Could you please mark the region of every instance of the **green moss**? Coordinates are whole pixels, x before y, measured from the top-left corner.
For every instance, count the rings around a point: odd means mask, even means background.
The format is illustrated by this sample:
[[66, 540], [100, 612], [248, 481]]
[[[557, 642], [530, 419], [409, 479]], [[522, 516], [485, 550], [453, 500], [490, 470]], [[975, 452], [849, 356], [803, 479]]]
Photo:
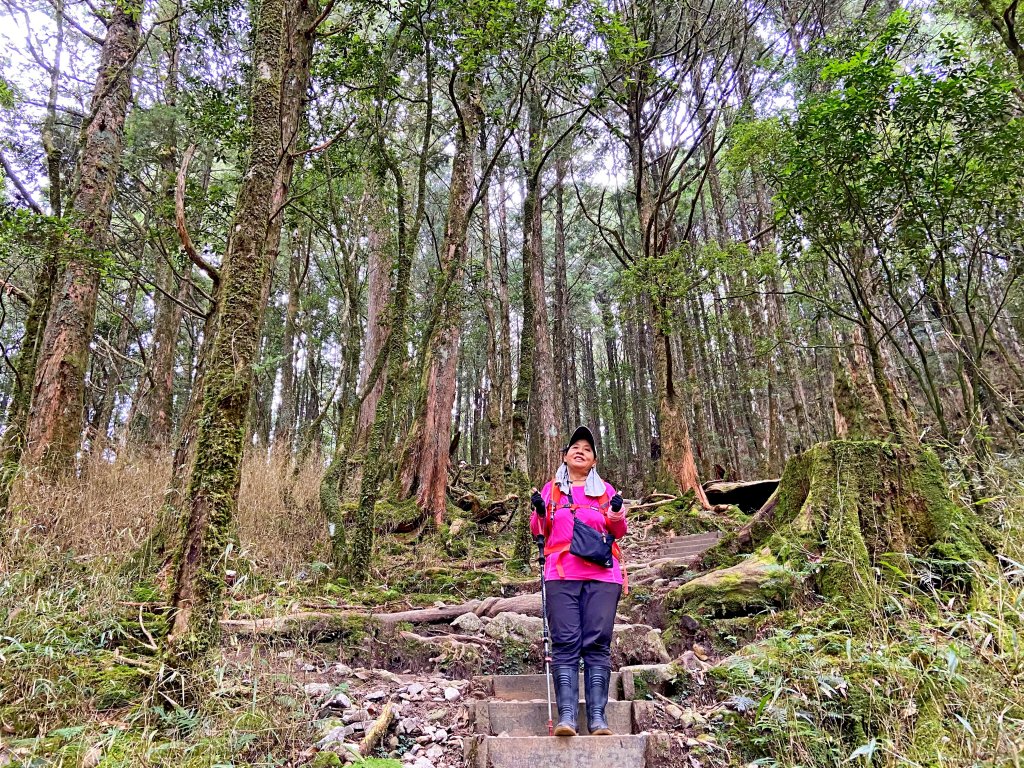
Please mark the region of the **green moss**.
[[319, 752], [310, 764], [311, 768], [339, 768], [344, 765], [338, 754], [331, 752]]
[[869, 611], [881, 604], [880, 582], [892, 577], [905, 579], [913, 570], [913, 558], [933, 559], [932, 568], [960, 590], [970, 591], [969, 568], [957, 566], [991, 562], [976, 531], [984, 525], [975, 513], [952, 502], [938, 458], [929, 450], [876, 441], [835, 441], [816, 445], [788, 462], [780, 484], [773, 528], [755, 532], [755, 542], [770, 538], [768, 545], [780, 560], [799, 570], [814, 570], [817, 591], [827, 598], [854, 603]]
[[415, 497], [410, 498], [403, 501], [397, 501], [389, 496], [378, 499], [375, 506], [375, 525], [378, 532], [385, 533], [401, 529], [418, 526], [424, 519], [422, 512], [418, 508]]
[[395, 589], [406, 598], [413, 593], [428, 594], [435, 599], [440, 598], [450, 601], [454, 595], [460, 600], [465, 600], [493, 595], [497, 590], [500, 576], [492, 571], [439, 567], [410, 574], [396, 584]]
[[114, 663], [84, 663], [77, 676], [82, 686], [83, 693], [93, 698], [96, 709], [100, 711], [119, 708], [133, 704], [152, 681], [147, 673], [137, 668]]
[[509, 638], [501, 642], [497, 667], [498, 674], [511, 675], [523, 674], [533, 671], [534, 664], [533, 659], [533, 647], [528, 643], [515, 640]]

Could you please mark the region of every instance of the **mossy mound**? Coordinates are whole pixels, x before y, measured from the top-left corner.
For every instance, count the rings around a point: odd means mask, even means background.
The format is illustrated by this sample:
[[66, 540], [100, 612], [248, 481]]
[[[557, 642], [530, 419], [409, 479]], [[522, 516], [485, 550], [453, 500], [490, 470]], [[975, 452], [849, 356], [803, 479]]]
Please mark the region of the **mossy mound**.
[[731, 533], [750, 521], [751, 517], [743, 512], [737, 506], [730, 505], [723, 511], [709, 511], [703, 509], [697, 504], [693, 492], [688, 492], [666, 504], [637, 513], [634, 517], [638, 520], [652, 520], [655, 524], [653, 530], [665, 533], [671, 533], [679, 536], [713, 532]]
[[745, 762], [769, 762], [774, 765], [834, 766], [857, 763], [858, 755], [865, 765], [990, 765], [1014, 763], [1010, 756], [1019, 754], [1024, 713], [1014, 672], [1003, 663], [1008, 659], [981, 642], [961, 642], [944, 636], [906, 611], [870, 631], [850, 633], [834, 606], [826, 605], [804, 615], [792, 626], [747, 646], [709, 670], [719, 698], [732, 712], [717, 724], [719, 741], [727, 741], [735, 756]]

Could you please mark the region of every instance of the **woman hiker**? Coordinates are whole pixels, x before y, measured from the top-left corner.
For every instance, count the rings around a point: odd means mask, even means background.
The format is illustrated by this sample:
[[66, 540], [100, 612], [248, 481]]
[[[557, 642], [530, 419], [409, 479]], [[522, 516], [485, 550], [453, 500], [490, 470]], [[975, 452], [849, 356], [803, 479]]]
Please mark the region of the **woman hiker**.
[[597, 474], [594, 436], [587, 427], [581, 426], [571, 436], [555, 478], [530, 497], [532, 506], [531, 529], [534, 536], [545, 535], [547, 611], [553, 646], [552, 667], [559, 719], [554, 735], [573, 736], [577, 733], [577, 710], [579, 699], [579, 659], [583, 659], [588, 731], [593, 735], [611, 735], [605, 714], [611, 675], [610, 649], [617, 606], [624, 583], [615, 541], [627, 533], [622, 497]]

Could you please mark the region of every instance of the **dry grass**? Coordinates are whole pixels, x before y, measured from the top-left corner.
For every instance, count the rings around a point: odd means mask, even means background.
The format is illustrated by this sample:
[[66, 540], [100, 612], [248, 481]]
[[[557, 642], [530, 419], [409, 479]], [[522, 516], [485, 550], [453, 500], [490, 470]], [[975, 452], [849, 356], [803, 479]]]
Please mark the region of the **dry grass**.
[[15, 535], [44, 546], [53, 552], [70, 550], [82, 558], [123, 557], [133, 551], [142, 541], [155, 521], [167, 487], [170, 461], [139, 457], [121, 458], [112, 462], [94, 454], [86, 459], [79, 476], [67, 478], [56, 484], [34, 475], [25, 476], [16, 485], [12, 499]]
[[[80, 475], [53, 484], [37, 476], [23, 477], [14, 490], [11, 543], [40, 546], [50, 553], [69, 552], [83, 560], [108, 559], [122, 562], [146, 539], [157, 517], [168, 487], [170, 459], [124, 453], [112, 461], [95, 454], [86, 459]], [[321, 465], [315, 457], [295, 469], [287, 456], [274, 453], [267, 455], [253, 451], [244, 458], [237, 521], [242, 556], [251, 560], [260, 572], [274, 578], [285, 578], [324, 555], [327, 547], [326, 524], [319, 510], [318, 495]]]
[[295, 470], [288, 456], [273, 453], [268, 457], [249, 455], [244, 459], [238, 514], [238, 531], [244, 554], [264, 572], [284, 577], [313, 561], [324, 559], [329, 545], [326, 528], [327, 523], [319, 508], [319, 489], [322, 466], [318, 458], [311, 458]]

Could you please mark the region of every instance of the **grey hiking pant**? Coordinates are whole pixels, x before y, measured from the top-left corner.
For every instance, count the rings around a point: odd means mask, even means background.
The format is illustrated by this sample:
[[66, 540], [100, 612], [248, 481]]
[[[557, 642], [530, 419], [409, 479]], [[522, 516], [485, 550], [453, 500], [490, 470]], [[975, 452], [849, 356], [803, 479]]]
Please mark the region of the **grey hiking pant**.
[[616, 611], [622, 588], [621, 584], [588, 580], [551, 580], [546, 582], [548, 619], [552, 640], [552, 665], [557, 666], [576, 666], [582, 656], [587, 667], [611, 667], [610, 648]]

